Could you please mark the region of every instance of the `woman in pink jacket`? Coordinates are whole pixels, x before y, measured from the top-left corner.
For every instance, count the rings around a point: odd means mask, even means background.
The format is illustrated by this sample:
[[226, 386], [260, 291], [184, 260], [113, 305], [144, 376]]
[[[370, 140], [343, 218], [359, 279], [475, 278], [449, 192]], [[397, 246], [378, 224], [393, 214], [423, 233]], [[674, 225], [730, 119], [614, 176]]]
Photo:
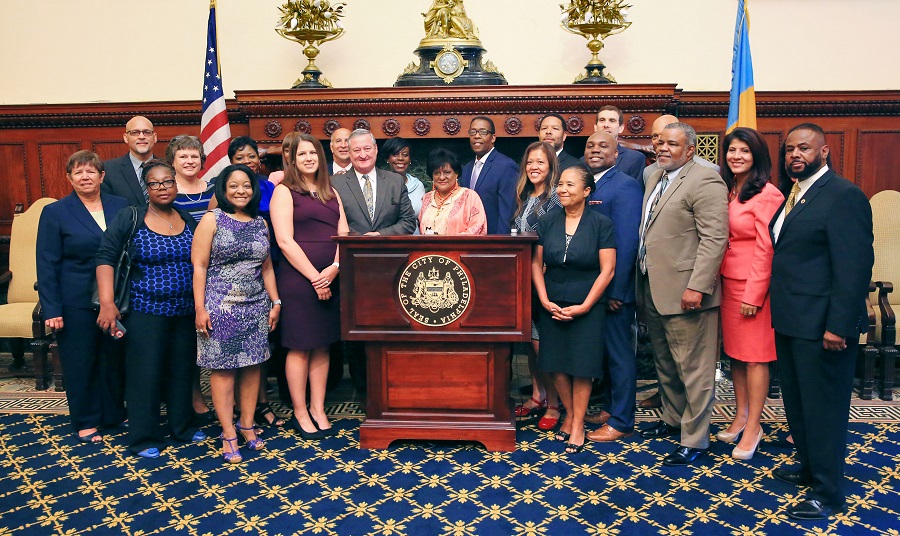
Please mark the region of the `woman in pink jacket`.
[[765, 140], [756, 130], [739, 127], [725, 137], [726, 150], [723, 177], [730, 189], [729, 218], [729, 244], [721, 268], [723, 291], [721, 318], [725, 353], [731, 358], [731, 367], [736, 403], [735, 419], [726, 430], [716, 434], [719, 440], [729, 442], [740, 440], [732, 452], [734, 458], [748, 460], [752, 458], [763, 435], [760, 420], [769, 385], [769, 362], [776, 360], [774, 337], [768, 296], [773, 250], [768, 225], [784, 198], [778, 189], [770, 183], [771, 161]]

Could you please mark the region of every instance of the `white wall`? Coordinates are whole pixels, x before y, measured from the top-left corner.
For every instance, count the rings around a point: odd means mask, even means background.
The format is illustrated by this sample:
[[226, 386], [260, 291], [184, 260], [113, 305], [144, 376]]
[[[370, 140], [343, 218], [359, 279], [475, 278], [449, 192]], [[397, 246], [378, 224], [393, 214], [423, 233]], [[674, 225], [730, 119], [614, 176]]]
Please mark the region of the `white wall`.
[[[0, 0], [5, 29], [0, 34], [0, 104], [51, 103], [106, 101], [191, 100], [200, 98], [208, 8], [207, 0]], [[896, 69], [900, 37], [894, 25], [900, 18], [900, 0], [751, 0], [751, 41], [757, 90], [868, 90], [900, 88], [900, 69]], [[736, 0], [632, 0], [630, 29], [608, 39], [601, 56], [619, 83], [675, 83], [685, 90], [723, 91], [729, 88]], [[488, 55], [512, 85], [569, 84], [590, 58], [583, 38], [565, 32], [559, 25], [561, 0], [465, 0], [467, 12], [478, 28]], [[421, 13], [428, 8], [432, 0], [347, 0], [346, 35], [323, 46], [317, 63], [335, 87], [390, 86], [413, 58], [413, 51], [424, 33]], [[278, 36], [273, 29], [277, 21], [279, 0], [218, 0], [220, 59], [228, 99], [235, 90], [289, 89], [306, 63], [299, 46]]]

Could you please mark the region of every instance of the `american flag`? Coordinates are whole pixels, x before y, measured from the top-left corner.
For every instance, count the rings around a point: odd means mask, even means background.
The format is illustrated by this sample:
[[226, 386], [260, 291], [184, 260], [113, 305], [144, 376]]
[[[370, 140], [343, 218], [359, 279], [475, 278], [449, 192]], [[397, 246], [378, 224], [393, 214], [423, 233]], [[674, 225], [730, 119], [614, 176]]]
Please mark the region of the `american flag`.
[[217, 50], [216, 19], [216, 0], [211, 0], [208, 24], [208, 31], [205, 70], [203, 90], [201, 128], [200, 138], [207, 158], [201, 178], [208, 181], [216, 177], [220, 171], [230, 163], [228, 158], [227, 151], [231, 138], [230, 128], [227, 115], [226, 104], [220, 74]]

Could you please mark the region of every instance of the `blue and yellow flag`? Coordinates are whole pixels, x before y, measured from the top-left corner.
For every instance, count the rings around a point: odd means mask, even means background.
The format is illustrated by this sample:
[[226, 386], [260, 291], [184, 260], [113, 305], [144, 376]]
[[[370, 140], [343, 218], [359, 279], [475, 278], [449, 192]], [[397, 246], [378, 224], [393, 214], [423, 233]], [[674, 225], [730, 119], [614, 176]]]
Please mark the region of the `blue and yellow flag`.
[[738, 0], [738, 7], [735, 31], [732, 72], [732, 81], [726, 134], [739, 126], [743, 127], [756, 128], [756, 108], [752, 61], [749, 40], [749, 14], [747, 4], [748, 0]]

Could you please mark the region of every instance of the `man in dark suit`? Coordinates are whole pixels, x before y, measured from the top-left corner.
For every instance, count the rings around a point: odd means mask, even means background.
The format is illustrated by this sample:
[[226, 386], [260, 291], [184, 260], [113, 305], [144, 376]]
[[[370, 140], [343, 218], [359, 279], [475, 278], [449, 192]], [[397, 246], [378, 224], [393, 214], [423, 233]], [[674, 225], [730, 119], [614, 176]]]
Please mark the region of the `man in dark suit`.
[[787, 421], [794, 439], [799, 469], [776, 468], [772, 474], [775, 478], [810, 489], [805, 500], [787, 509], [787, 515], [795, 520], [824, 519], [843, 510], [845, 502], [843, 480], [849, 410], [861, 321], [866, 315], [865, 301], [874, 261], [871, 205], [861, 190], [851, 182], [835, 174], [826, 164], [829, 151], [822, 128], [806, 122], [789, 130], [785, 143], [785, 166], [787, 174], [796, 181], [787, 199], [770, 224], [774, 249], [770, 293], [773, 326], [775, 330], [778, 369]]
[[659, 438], [680, 434], [680, 446], [663, 460], [664, 466], [690, 465], [707, 451], [709, 443], [709, 426], [714, 400], [716, 363], [719, 357], [719, 307], [721, 300], [719, 269], [728, 243], [728, 211], [727, 188], [721, 177], [713, 170], [695, 164], [692, 160], [696, 145], [696, 132], [688, 124], [678, 122], [668, 125], [661, 135], [658, 156], [661, 169], [651, 176], [645, 192], [642, 212], [641, 241], [638, 252], [636, 294], [638, 306], [642, 308], [654, 352], [654, 359], [662, 395], [662, 419], [640, 433], [643, 438]]
[[554, 113], [548, 113], [540, 119], [539, 128], [539, 137], [541, 141], [551, 144], [553, 147], [558, 159], [558, 171], [560, 175], [566, 169], [580, 163], [578, 159], [564, 151], [564, 144], [567, 137], [567, 127], [564, 119], [560, 114]]
[[606, 370], [610, 385], [610, 397], [609, 412], [600, 414], [599, 418], [584, 417], [586, 421], [604, 424], [601, 428], [587, 435], [593, 441], [615, 441], [631, 435], [634, 427], [634, 402], [636, 390], [635, 319], [635, 293], [634, 268], [638, 248], [643, 192], [641, 186], [629, 176], [618, 171], [615, 166], [617, 156], [616, 139], [603, 130], [589, 136], [585, 150], [585, 161], [594, 176], [595, 188], [588, 199], [588, 206], [613, 220], [616, 242], [616, 267], [614, 277], [608, 288], [605, 345]]
[[[391, 235], [412, 234], [418, 226], [417, 216], [413, 211], [406, 187], [405, 178], [393, 172], [375, 168], [377, 157], [377, 146], [375, 138], [368, 130], [358, 129], [349, 134], [349, 152], [352, 169], [331, 176], [332, 185], [341, 197], [345, 214], [351, 231], [367, 235]], [[353, 343], [349, 355], [349, 371], [355, 387], [360, 392], [366, 391], [366, 361], [361, 343]], [[340, 358], [332, 352], [333, 365], [342, 365]]]
[[154, 157], [152, 152], [157, 139], [153, 124], [146, 118], [142, 116], [135, 116], [127, 122], [123, 138], [129, 149], [128, 153], [121, 157], [108, 160], [104, 164], [106, 175], [101, 187], [102, 192], [119, 196], [125, 198], [132, 206], [146, 206], [148, 202], [147, 192], [141, 176], [141, 167], [143, 163]]
[[516, 188], [519, 172], [517, 164], [511, 159], [495, 150], [494, 145], [496, 140], [494, 123], [489, 117], [477, 116], [471, 122], [468, 132], [470, 144], [476, 158], [464, 166], [459, 181], [460, 186], [473, 189], [480, 197], [486, 214], [488, 234], [509, 234], [511, 227], [511, 220], [516, 207]]
[[[642, 173], [645, 166], [646, 168], [646, 159], [642, 153], [633, 149], [627, 148], [620, 144], [617, 144], [618, 155], [616, 166], [619, 171], [634, 178], [639, 181], [642, 181]], [[594, 127], [595, 132], [602, 130], [612, 135], [617, 141], [619, 136], [624, 130], [624, 115], [621, 110], [614, 106], [610, 105], [605, 105], [598, 111]]]
[[377, 156], [377, 145], [370, 131], [358, 128], [349, 135], [350, 159], [353, 167], [350, 171], [332, 176], [332, 184], [341, 197], [350, 229], [361, 234], [376, 235], [389, 235], [412, 234], [417, 226], [417, 217], [413, 211], [406, 188], [404, 178], [393, 172], [375, 168]]

